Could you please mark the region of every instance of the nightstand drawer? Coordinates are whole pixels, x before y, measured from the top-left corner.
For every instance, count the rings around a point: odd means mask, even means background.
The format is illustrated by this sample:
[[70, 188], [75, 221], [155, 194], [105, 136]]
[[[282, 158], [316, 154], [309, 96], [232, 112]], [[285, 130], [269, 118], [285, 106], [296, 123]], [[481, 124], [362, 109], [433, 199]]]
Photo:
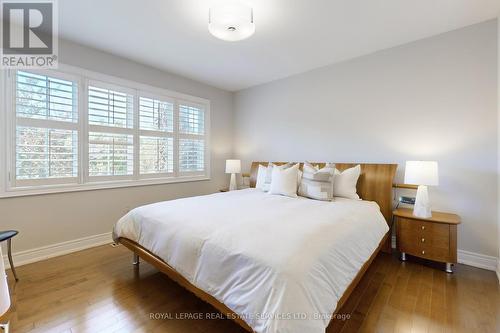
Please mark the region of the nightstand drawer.
[[449, 247], [447, 248], [436, 247], [428, 245], [421, 243], [407, 243], [403, 242], [400, 246], [400, 251], [405, 253], [423, 258], [442, 262], [446, 262], [450, 261], [450, 251]]
[[440, 248], [448, 249], [449, 247], [450, 234], [449, 225], [445, 224], [441, 224], [403, 218], [398, 218], [398, 223], [397, 227], [401, 242], [407, 244], [420, 244]]

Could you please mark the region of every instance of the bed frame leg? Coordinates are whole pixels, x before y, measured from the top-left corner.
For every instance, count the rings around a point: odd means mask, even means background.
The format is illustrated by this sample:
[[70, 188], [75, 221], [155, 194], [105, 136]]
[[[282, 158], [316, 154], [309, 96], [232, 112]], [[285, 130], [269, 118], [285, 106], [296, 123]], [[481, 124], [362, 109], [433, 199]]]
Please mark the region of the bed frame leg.
[[134, 252], [133, 255], [133, 263], [132, 261], [133, 265], [134, 265], [138, 266], [140, 262], [140, 260], [138, 254]]

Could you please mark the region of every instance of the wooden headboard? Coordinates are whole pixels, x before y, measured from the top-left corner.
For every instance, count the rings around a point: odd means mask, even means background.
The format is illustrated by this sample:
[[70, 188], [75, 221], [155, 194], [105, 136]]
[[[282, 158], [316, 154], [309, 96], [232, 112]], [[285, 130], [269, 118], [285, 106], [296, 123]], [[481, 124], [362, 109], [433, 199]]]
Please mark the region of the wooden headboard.
[[[373, 201], [377, 202], [388, 224], [391, 226], [392, 222], [392, 187], [393, 181], [398, 164], [374, 164], [352, 163], [335, 163], [336, 168], [340, 171], [353, 167], [359, 164], [361, 167], [361, 174], [358, 180], [357, 187], [357, 194], [364, 200]], [[256, 183], [258, 168], [259, 165], [267, 166], [269, 162], [253, 162], [251, 166], [250, 179], [250, 187], [255, 187]], [[324, 167], [325, 163], [311, 163], [320, 167]], [[287, 162], [272, 162], [278, 165], [283, 164]], [[302, 162], [299, 167], [302, 169]]]

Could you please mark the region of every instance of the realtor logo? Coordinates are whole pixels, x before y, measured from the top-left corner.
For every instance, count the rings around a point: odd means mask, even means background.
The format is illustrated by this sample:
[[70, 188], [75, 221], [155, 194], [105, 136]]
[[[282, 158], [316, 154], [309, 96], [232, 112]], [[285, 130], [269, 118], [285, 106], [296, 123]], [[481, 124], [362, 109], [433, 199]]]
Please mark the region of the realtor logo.
[[34, 0], [30, 1], [4, 0], [1, 3], [2, 30], [1, 37], [1, 68], [14, 68], [18, 69], [27, 68], [53, 68], [57, 67], [57, 48], [58, 44], [57, 31], [57, 13], [55, 0]]

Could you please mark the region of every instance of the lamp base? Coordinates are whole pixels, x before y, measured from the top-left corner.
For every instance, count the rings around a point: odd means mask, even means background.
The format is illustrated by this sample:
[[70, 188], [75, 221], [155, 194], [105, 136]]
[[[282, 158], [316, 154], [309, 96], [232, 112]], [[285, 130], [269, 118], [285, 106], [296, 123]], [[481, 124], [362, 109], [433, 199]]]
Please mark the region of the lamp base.
[[432, 217], [428, 193], [427, 186], [423, 185], [419, 185], [417, 191], [414, 208], [413, 213], [414, 216], [422, 218], [428, 218]]
[[231, 176], [230, 184], [229, 189], [230, 191], [237, 190], [236, 177], [235, 173], [232, 173]]
[[10, 322], [8, 322], [4, 324], [0, 324], [0, 326], [1, 332], [8, 333], [9, 333], [9, 327]]

